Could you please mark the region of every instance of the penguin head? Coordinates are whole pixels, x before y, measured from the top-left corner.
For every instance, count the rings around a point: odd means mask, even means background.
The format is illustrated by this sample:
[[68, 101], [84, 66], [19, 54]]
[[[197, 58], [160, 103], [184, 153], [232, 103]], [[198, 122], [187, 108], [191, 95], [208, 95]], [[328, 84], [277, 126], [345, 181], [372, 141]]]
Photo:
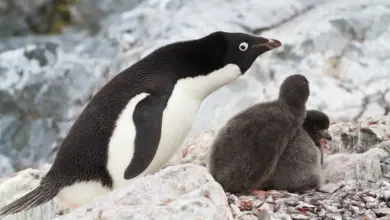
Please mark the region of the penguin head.
[[243, 74], [249, 69], [258, 56], [266, 52], [279, 47], [282, 45], [280, 41], [273, 39], [269, 39], [261, 37], [257, 37], [242, 33], [215, 32], [215, 34], [220, 35], [223, 39], [222, 43], [223, 41], [225, 50], [224, 50], [222, 62], [222, 66], [229, 64], [234, 64], [238, 66]]
[[324, 113], [320, 111], [316, 110], [308, 110], [306, 116], [305, 121], [303, 125], [304, 129], [310, 134], [311, 133], [316, 137], [311, 137], [316, 139], [317, 140], [325, 139], [331, 141], [332, 137], [329, 132], [328, 129], [330, 125], [330, 121], [328, 116]]
[[309, 86], [309, 82], [306, 78], [306, 77], [300, 74], [295, 74], [287, 77], [282, 83], [280, 87], [279, 96], [279, 100], [283, 101], [284, 102], [291, 107], [297, 108], [301, 108], [304, 107], [307, 101], [310, 94]]

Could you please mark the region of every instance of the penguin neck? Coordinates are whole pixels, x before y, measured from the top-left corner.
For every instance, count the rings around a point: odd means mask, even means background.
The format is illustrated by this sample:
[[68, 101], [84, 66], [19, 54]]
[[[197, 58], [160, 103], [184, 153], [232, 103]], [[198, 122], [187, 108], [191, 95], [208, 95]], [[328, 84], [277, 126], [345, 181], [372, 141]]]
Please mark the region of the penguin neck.
[[306, 117], [306, 107], [303, 103], [303, 105], [293, 104], [294, 105], [288, 104], [286, 103], [291, 113], [295, 116], [301, 121], [301, 124], [302, 126]]
[[182, 78], [178, 80], [175, 86], [180, 92], [185, 93], [187, 97], [195, 100], [202, 101], [206, 98], [212, 93], [225, 85], [230, 83], [241, 75], [241, 70], [237, 65], [233, 64], [227, 64], [227, 65], [219, 69], [213, 71], [205, 75], [198, 75], [198, 76]]

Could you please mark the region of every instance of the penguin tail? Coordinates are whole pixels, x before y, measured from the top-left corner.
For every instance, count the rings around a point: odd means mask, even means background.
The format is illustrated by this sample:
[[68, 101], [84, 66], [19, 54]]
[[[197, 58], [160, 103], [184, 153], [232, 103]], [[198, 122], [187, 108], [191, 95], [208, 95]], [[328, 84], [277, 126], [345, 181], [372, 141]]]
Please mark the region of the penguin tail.
[[48, 183], [41, 185], [36, 188], [30, 192], [13, 202], [7, 205], [0, 209], [0, 216], [4, 216], [17, 213], [26, 210], [36, 207], [49, 201], [55, 197], [58, 194], [59, 190], [58, 188], [52, 185], [51, 187]]

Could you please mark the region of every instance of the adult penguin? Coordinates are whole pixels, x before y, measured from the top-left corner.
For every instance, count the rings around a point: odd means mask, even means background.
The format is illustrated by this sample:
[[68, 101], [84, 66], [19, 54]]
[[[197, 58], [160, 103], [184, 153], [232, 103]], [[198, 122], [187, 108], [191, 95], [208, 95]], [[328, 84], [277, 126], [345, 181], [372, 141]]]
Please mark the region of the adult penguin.
[[38, 187], [0, 210], [0, 215], [6, 215], [35, 207], [48, 201], [58, 195], [61, 202], [73, 208], [77, 207], [112, 190], [126, 185], [130, 179], [158, 171], [171, 157], [183, 142], [192, 125], [193, 121], [202, 102], [209, 94], [227, 84], [246, 72], [258, 56], [281, 45], [280, 41], [238, 33], [231, 33], [218, 31], [201, 38], [193, 40], [173, 43], [157, 49], [117, 75], [98, 91], [82, 112], [69, 131], [58, 150], [54, 163]]
[[233, 193], [249, 193], [258, 188], [261, 188], [273, 173], [279, 160], [287, 145], [304, 122], [306, 111], [305, 106], [309, 96], [309, 82], [303, 75], [298, 74], [287, 77], [281, 84], [278, 99], [268, 102], [260, 103], [252, 106], [239, 113], [230, 119], [224, 127], [218, 132], [217, 136], [212, 145], [210, 150], [208, 168], [215, 180], [220, 183], [224, 190]]

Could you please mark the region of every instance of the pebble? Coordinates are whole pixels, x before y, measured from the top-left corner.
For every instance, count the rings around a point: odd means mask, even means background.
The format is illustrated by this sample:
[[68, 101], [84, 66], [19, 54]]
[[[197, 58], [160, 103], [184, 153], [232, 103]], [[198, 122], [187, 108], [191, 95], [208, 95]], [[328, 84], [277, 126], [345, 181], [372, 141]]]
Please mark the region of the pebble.
[[378, 200], [375, 199], [375, 198], [367, 196], [366, 196], [362, 198], [364, 199], [363, 200], [367, 203], [372, 203]]
[[297, 220], [309, 220], [310, 218], [310, 217], [303, 214], [292, 214], [290, 215], [292, 219]]
[[378, 217], [381, 217], [389, 215], [390, 218], [390, 208], [378, 208], [380, 209], [375, 209], [373, 210]]
[[320, 190], [308, 192], [301, 194], [289, 193], [285, 191], [275, 192], [277, 191], [268, 192], [263, 197], [254, 195], [240, 196], [238, 197], [232, 194], [226, 194], [235, 220], [250, 220], [254, 219], [267, 220], [310, 220], [314, 219], [335, 220], [368, 220], [386, 217], [390, 220], [390, 192], [388, 182], [384, 177], [380, 181], [371, 183], [351, 181], [338, 184], [338, 188], [334, 186], [333, 190]]
[[386, 192], [385, 190], [383, 194], [385, 201], [389, 201], [390, 199], [390, 190], [386, 190]]
[[241, 212], [240, 208], [236, 205], [234, 204], [230, 204], [230, 206], [233, 216], [235, 216], [241, 214]]
[[323, 204], [324, 209], [329, 212], [334, 213], [340, 212], [342, 210], [340, 210], [336, 207], [332, 205]]
[[259, 200], [254, 200], [253, 203], [253, 207], [256, 208], [260, 207], [264, 202], [265, 201]]
[[318, 190], [322, 192], [329, 193], [333, 193], [343, 185], [342, 183], [329, 183], [327, 184], [326, 184], [320, 187]]
[[242, 200], [240, 203], [239, 207], [241, 211], [248, 211], [252, 210], [253, 206], [253, 204], [252, 200]]
[[337, 213], [329, 213], [325, 215], [327, 216], [325, 217], [327, 217], [333, 220], [342, 220], [342, 218], [341, 214]]

